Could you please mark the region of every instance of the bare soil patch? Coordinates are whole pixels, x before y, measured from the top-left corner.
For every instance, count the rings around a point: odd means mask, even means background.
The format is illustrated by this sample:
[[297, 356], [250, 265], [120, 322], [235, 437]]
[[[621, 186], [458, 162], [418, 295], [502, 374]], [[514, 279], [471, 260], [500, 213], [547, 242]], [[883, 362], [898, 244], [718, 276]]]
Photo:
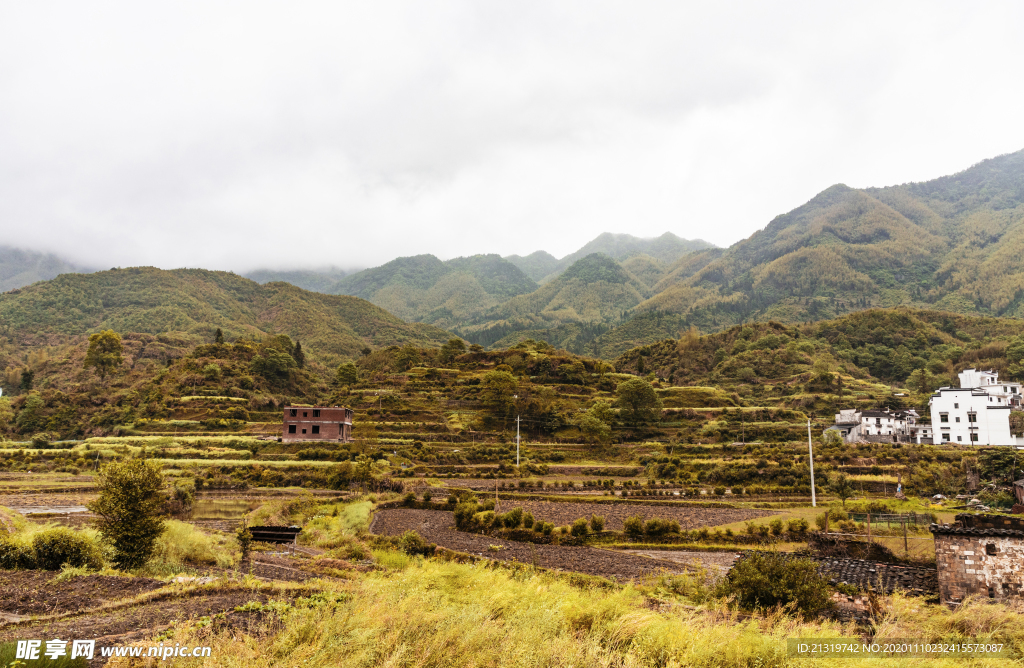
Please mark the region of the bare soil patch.
[[164, 582], [148, 578], [93, 575], [81, 576], [58, 582], [53, 582], [58, 573], [50, 571], [31, 570], [27, 571], [0, 571], [0, 611], [17, 615], [45, 615], [83, 610], [96, 607], [106, 602], [126, 598], [164, 586]]
[[657, 558], [683, 564], [694, 569], [704, 569], [714, 579], [725, 575], [740, 557], [739, 553], [725, 552], [709, 552], [674, 550], [627, 550], [626, 553]]
[[688, 570], [683, 564], [661, 559], [587, 547], [547, 545], [514, 542], [489, 536], [462, 532], [455, 529], [452, 513], [444, 511], [401, 509], [387, 509], [376, 512], [372, 530], [379, 535], [399, 535], [409, 530], [415, 530], [426, 540], [449, 549], [501, 561], [515, 561], [550, 569], [571, 571], [617, 579], [634, 579], [663, 572], [682, 573]]
[[222, 592], [211, 590], [209, 594], [167, 599], [96, 614], [87, 613], [53, 621], [28, 624], [7, 628], [0, 627], [0, 642], [27, 638], [96, 639], [129, 636], [144, 637], [176, 621], [207, 616], [220, 612], [231, 611], [236, 607], [252, 600], [263, 602], [267, 600], [266, 594], [242, 590]]
[[751, 509], [710, 508], [692, 508], [622, 503], [606, 504], [512, 500], [499, 500], [498, 512], [505, 512], [519, 506], [536, 517], [559, 526], [570, 524], [578, 518], [590, 518], [591, 514], [605, 517], [607, 530], [622, 530], [625, 519], [637, 515], [645, 520], [656, 518], [678, 521], [682, 530], [712, 527], [773, 515], [774, 511]]

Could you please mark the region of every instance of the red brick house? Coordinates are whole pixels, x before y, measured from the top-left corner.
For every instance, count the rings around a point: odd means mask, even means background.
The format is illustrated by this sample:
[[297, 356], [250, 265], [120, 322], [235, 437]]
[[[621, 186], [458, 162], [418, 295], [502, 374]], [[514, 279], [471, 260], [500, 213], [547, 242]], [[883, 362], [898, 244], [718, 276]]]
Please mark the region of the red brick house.
[[352, 438], [352, 424], [353, 410], [344, 407], [296, 406], [285, 406], [284, 411], [282, 442], [321, 441], [331, 441], [350, 442]]

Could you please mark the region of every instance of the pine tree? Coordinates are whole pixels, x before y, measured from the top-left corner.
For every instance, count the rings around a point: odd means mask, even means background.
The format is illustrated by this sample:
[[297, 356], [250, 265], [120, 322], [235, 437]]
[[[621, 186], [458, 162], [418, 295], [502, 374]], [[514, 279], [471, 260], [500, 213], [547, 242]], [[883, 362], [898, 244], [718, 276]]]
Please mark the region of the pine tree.
[[292, 355], [296, 363], [299, 368], [303, 368], [305, 362], [304, 353], [302, 350], [301, 343], [297, 341], [294, 348]]
[[224, 344], [225, 342], [224, 336], [222, 330], [218, 327], [215, 334], [215, 344]]

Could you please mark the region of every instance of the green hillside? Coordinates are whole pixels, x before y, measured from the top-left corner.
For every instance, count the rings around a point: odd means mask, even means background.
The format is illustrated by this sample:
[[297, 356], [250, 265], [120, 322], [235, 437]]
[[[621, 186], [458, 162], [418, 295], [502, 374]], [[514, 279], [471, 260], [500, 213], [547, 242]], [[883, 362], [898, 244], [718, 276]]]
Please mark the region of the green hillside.
[[710, 331], [748, 320], [775, 319], [786, 322], [817, 320], [873, 306], [911, 306], [997, 316], [1024, 315], [1024, 151], [984, 161], [958, 174], [924, 183], [858, 190], [841, 185], [829, 188], [799, 208], [776, 218], [764, 229], [732, 247], [691, 276], [663, 288], [638, 310], [655, 309], [684, 314], [686, 322]]
[[667, 266], [672, 264], [689, 253], [715, 247], [711, 244], [702, 240], [691, 240], [683, 239], [669, 232], [655, 238], [644, 239], [627, 234], [614, 234], [605, 232], [589, 242], [577, 251], [562, 258], [551, 272], [538, 282], [543, 283], [550, 281], [582, 258], [597, 253], [603, 254], [616, 260], [625, 260], [638, 255], [645, 255]]
[[55, 255], [23, 250], [7, 246], [0, 246], [0, 293], [30, 285], [39, 281], [48, 280], [65, 273], [86, 273], [92, 270], [71, 263]]
[[362, 297], [408, 321], [430, 323], [442, 327], [449, 327], [476, 317], [487, 309], [512, 297], [533, 291], [537, 284], [512, 263], [494, 254], [457, 258], [444, 262], [430, 254], [399, 258], [381, 266], [356, 273], [342, 279], [330, 291], [334, 293]]
[[[649, 287], [608, 256], [596, 253], [582, 258], [557, 277], [531, 293], [515, 297], [489, 310], [473, 323], [456, 331], [466, 339], [482, 345], [492, 345], [501, 340], [503, 344], [529, 338], [541, 338], [552, 344], [576, 352], [582, 352], [584, 340], [588, 342], [620, 320], [623, 313], [641, 303], [649, 293]], [[564, 325], [574, 325], [567, 329], [558, 329]], [[571, 339], [563, 337], [571, 332]]]
[[330, 362], [357, 355], [365, 347], [373, 348], [396, 344], [429, 345], [447, 340], [446, 332], [426, 325], [411, 325], [360, 298], [309, 292], [284, 282], [261, 284], [231, 273], [192, 269], [166, 271], [147, 266], [85, 274], [66, 274], [46, 282], [0, 295], [0, 333], [18, 343], [54, 343], [102, 329], [159, 335], [177, 334], [192, 342], [211, 341], [217, 327], [229, 338], [285, 334], [301, 341], [313, 355], [320, 355]]
[[262, 269], [249, 272], [243, 275], [261, 284], [273, 282], [286, 282], [306, 290], [327, 293], [348, 273], [343, 270], [332, 267], [327, 269], [317, 270], [295, 270], [283, 271]]
[[545, 251], [537, 251], [526, 256], [512, 255], [503, 258], [519, 267], [528, 277], [535, 281], [539, 281], [556, 270], [559, 265], [559, 260]]
[[717, 333], [701, 336], [695, 331], [627, 351], [614, 362], [617, 371], [627, 373], [654, 374], [676, 385], [711, 385], [728, 388], [746, 385], [746, 392], [763, 393], [774, 400], [804, 400], [803, 394], [830, 394], [857, 399], [850, 391], [851, 381], [878, 379], [916, 392], [915, 405], [925, 404], [928, 393], [943, 385], [959, 386], [957, 373], [966, 368], [982, 367], [999, 371], [1002, 378], [1024, 380], [1024, 327], [1018, 319], [965, 316], [946, 312], [908, 309], [871, 309], [812, 324], [792, 326], [776, 322], [758, 322], [735, 326]]

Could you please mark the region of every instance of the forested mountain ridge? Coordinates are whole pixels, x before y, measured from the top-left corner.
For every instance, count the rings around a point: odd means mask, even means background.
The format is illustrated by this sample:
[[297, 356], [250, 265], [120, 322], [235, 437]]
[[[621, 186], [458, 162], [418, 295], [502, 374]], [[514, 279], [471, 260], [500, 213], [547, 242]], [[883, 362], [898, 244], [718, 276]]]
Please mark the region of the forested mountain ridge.
[[533, 280], [538, 282], [556, 270], [559, 265], [560, 261], [549, 253], [545, 251], [537, 251], [526, 256], [512, 255], [503, 258], [514, 264]]
[[162, 270], [146, 266], [84, 274], [65, 274], [52, 280], [0, 295], [0, 333], [16, 344], [52, 345], [102, 329], [158, 335], [175, 334], [195, 343], [211, 341], [218, 327], [230, 338], [248, 336], [259, 338], [273, 334], [285, 334], [302, 342], [311, 355], [321, 355], [328, 364], [358, 356], [363, 348], [398, 344], [433, 345], [446, 341], [450, 334], [427, 324], [410, 324], [364, 300], [354, 297], [310, 292], [281, 281], [264, 285], [231, 273], [196, 269]]
[[684, 322], [710, 332], [746, 320], [776, 319], [786, 322], [816, 320], [872, 306], [911, 306], [990, 315], [1024, 315], [1024, 151], [985, 161], [957, 174], [924, 183], [858, 190], [840, 184], [826, 189], [806, 204], [773, 220], [767, 227], [735, 245], [689, 277], [656, 285], [657, 293], [637, 310], [659, 310], [684, 316]]
[[570, 344], [567, 338], [590, 340], [620, 320], [623, 313], [639, 304], [650, 294], [647, 285], [605, 254], [594, 253], [579, 260], [557, 277], [529, 294], [520, 295], [494, 307], [466, 326], [455, 331], [472, 342], [488, 345], [507, 346], [528, 338], [542, 338], [553, 345], [578, 349], [578, 345]]
[[261, 284], [273, 282], [286, 282], [305, 290], [328, 293], [348, 272], [334, 267], [316, 270], [277, 270], [261, 269], [248, 272], [242, 275]]
[[747, 386], [770, 394], [797, 399], [804, 393], [833, 394], [840, 400], [851, 392], [844, 392], [843, 377], [858, 379], [874, 378], [906, 388], [920, 395], [918, 405], [939, 386], [958, 386], [957, 373], [965, 368], [981, 367], [998, 371], [1004, 380], [1024, 379], [1024, 328], [1017, 319], [968, 316], [932, 310], [900, 309], [870, 309], [810, 324], [790, 325], [777, 322], [753, 322], [702, 336], [692, 329], [677, 337], [629, 350], [615, 361], [616, 370], [623, 373], [653, 374], [676, 385]]
[[41, 281], [48, 280], [65, 273], [87, 273], [93, 270], [75, 264], [52, 254], [42, 253], [5, 246], [0, 246], [0, 293], [26, 286]]
[[445, 327], [472, 319], [491, 307], [512, 297], [536, 290], [537, 284], [512, 263], [494, 254], [463, 257], [442, 261], [431, 254], [399, 258], [379, 267], [368, 269], [346, 277], [337, 283], [329, 292], [362, 297], [408, 321], [425, 322]]
[[692, 252], [715, 248], [714, 245], [699, 239], [687, 240], [667, 232], [656, 238], [641, 238], [626, 234], [615, 234], [606, 232], [593, 239], [577, 251], [557, 260], [541, 250], [524, 258], [517, 256], [510, 256], [506, 258], [525, 269], [529, 267], [532, 272], [548, 271], [538, 278], [534, 272], [530, 274], [537, 282], [542, 284], [552, 280], [579, 260], [589, 255], [600, 253], [618, 261], [627, 260], [635, 256], [645, 255], [665, 266], [669, 266], [684, 256]]

